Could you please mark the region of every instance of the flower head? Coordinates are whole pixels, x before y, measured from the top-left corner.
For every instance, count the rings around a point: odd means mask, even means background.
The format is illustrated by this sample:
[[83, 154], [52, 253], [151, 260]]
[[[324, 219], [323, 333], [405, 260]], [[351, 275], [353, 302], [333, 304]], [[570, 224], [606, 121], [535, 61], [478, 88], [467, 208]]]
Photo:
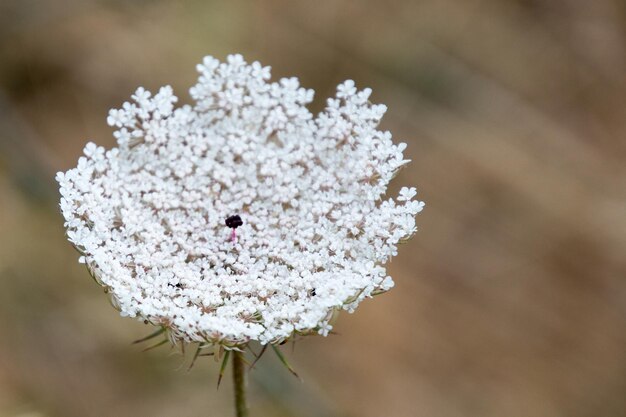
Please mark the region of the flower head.
[[62, 197], [60, 203], [69, 240], [78, 248], [93, 276], [105, 287], [122, 314], [168, 328], [171, 338], [239, 347], [253, 339], [265, 343], [278, 343], [295, 334], [328, 334], [334, 312], [341, 309], [353, 311], [362, 300], [394, 286], [383, 265], [396, 253], [396, 246], [416, 231], [414, 218], [424, 204], [413, 200], [415, 189], [403, 188], [398, 199], [383, 199], [389, 182], [400, 167], [407, 163], [402, 154], [405, 144], [393, 145], [390, 133], [376, 129], [387, 107], [369, 103], [370, 89], [357, 91], [352, 80], [341, 84], [323, 112], [314, 117], [305, 106], [312, 101], [313, 91], [300, 87], [296, 77], [270, 82], [270, 70], [256, 62], [248, 65], [240, 55], [231, 55], [224, 64], [208, 56], [198, 68], [200, 81], [190, 90], [196, 104], [174, 107], [178, 100], [170, 87], [162, 87], [155, 96], [141, 87], [121, 109], [111, 110], [107, 122], [116, 128], [117, 147], [107, 151], [89, 142], [76, 168], [57, 175]]

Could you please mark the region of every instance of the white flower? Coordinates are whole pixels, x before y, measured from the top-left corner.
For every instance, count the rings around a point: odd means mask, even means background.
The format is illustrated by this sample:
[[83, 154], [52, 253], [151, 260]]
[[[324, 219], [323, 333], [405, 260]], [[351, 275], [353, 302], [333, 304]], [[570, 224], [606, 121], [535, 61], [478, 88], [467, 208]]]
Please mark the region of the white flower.
[[[340, 84], [337, 88], [337, 97], [341, 99], [344, 98], [348, 98], [356, 94], [357, 90], [355, 86], [355, 82], [352, 80], [347, 80], [343, 82], [345, 83]], [[371, 90], [367, 89], [368, 93], [367, 95], [369, 96], [369, 92], [371, 92]]]
[[319, 326], [318, 334], [319, 334], [323, 336], [327, 336], [331, 330], [332, 330], [333, 326], [327, 323], [321, 323]]
[[406, 187], [402, 187], [399, 193], [398, 201], [409, 201], [413, 199], [417, 194], [417, 190], [413, 187], [410, 188]]
[[342, 84], [323, 112], [314, 117], [305, 106], [313, 99], [313, 91], [301, 88], [296, 77], [269, 83], [270, 70], [256, 62], [248, 65], [240, 55], [232, 55], [224, 64], [208, 56], [198, 68], [200, 80], [190, 91], [196, 105], [174, 108], [177, 98], [167, 86], [154, 95], [140, 87], [133, 96], [133, 101], [109, 113], [108, 123], [116, 128], [118, 147], [107, 151], [89, 142], [76, 168], [57, 175], [68, 238], [80, 251], [95, 279], [106, 287], [123, 316], [135, 317], [169, 329], [170, 338], [241, 346], [254, 339], [264, 343], [278, 343], [295, 334], [327, 333], [333, 328], [329, 322], [339, 308], [353, 311], [361, 301], [394, 286], [383, 265], [397, 252], [396, 245], [416, 231], [414, 218], [424, 204], [413, 200], [415, 189], [403, 187], [397, 200], [383, 199], [389, 182], [400, 167], [408, 162], [402, 154], [406, 144], [394, 145], [390, 133], [376, 130], [386, 106], [369, 104], [370, 90], [357, 91], [352, 80]]

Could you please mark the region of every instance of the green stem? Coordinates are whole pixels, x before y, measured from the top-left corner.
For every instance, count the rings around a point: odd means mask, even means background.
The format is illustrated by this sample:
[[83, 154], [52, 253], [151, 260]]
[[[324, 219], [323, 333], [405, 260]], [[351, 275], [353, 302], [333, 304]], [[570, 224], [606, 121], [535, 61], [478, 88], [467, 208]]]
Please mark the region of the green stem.
[[249, 415], [246, 400], [246, 382], [245, 367], [243, 355], [243, 352], [233, 351], [233, 371], [234, 389], [235, 399], [236, 417], [248, 417]]

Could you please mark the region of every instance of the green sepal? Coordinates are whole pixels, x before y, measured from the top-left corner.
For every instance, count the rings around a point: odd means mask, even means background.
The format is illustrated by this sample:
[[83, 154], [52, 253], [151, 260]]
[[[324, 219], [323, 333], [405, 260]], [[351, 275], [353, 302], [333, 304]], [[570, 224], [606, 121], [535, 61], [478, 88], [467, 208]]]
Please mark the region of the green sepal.
[[203, 344], [199, 343], [198, 344], [196, 351], [188, 368], [187, 371], [190, 371], [193, 367], [195, 363], [196, 360], [200, 354], [201, 349]]
[[226, 368], [231, 351], [230, 350], [226, 350], [223, 357], [222, 363], [220, 369], [217, 385], [218, 390], [220, 385], [222, 379], [225, 372], [225, 368]]
[[133, 341], [132, 344], [135, 344], [143, 342], [151, 339], [165, 332], [166, 328], [162, 327], [161, 328], [149, 335], [143, 338]]
[[283, 354], [282, 353], [276, 346], [272, 344], [271, 346], [278, 357], [279, 359], [288, 370], [297, 378], [301, 381], [301, 379], [299, 376], [287, 361]]
[[160, 346], [161, 346], [169, 341], [168, 339], [165, 339], [153, 345], [142, 350], [142, 352], [145, 352], [151, 350]]
[[254, 368], [254, 367], [258, 361], [263, 355], [265, 352], [267, 348], [267, 345], [268, 344], [264, 345], [258, 355], [255, 355], [256, 357], [252, 364], [248, 367], [251, 369]]

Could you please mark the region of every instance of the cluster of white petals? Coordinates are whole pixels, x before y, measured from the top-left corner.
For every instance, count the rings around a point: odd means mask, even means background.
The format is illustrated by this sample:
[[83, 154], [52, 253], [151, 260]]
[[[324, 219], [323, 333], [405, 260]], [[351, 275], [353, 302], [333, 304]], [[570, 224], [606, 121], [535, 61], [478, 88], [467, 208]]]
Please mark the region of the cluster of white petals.
[[[402, 188], [398, 199], [383, 199], [388, 183], [401, 166], [407, 163], [402, 154], [405, 144], [393, 145], [390, 133], [376, 129], [387, 107], [369, 103], [370, 89], [357, 91], [352, 80], [341, 84], [323, 112], [314, 117], [305, 106], [312, 101], [314, 91], [301, 88], [296, 77], [270, 82], [270, 70], [256, 62], [248, 65], [240, 55], [231, 55], [224, 64], [208, 56], [198, 68], [200, 81], [190, 90], [196, 105], [175, 107], [177, 100], [170, 87], [163, 87], [155, 96], [141, 87], [121, 109], [111, 110], [107, 122], [116, 128], [117, 147], [108, 151], [89, 142], [76, 168], [57, 175], [62, 197], [60, 202], [69, 241], [83, 254], [81, 258], [124, 316], [135, 317], [168, 329], [172, 338], [239, 347], [252, 340], [277, 344], [295, 334], [329, 333], [333, 313], [342, 309], [353, 311], [362, 300], [391, 288], [394, 284], [383, 266], [397, 251], [397, 245], [415, 232], [415, 215], [423, 209], [423, 203], [414, 200], [415, 188]], [[238, 214], [243, 221], [234, 241], [224, 219]]]

